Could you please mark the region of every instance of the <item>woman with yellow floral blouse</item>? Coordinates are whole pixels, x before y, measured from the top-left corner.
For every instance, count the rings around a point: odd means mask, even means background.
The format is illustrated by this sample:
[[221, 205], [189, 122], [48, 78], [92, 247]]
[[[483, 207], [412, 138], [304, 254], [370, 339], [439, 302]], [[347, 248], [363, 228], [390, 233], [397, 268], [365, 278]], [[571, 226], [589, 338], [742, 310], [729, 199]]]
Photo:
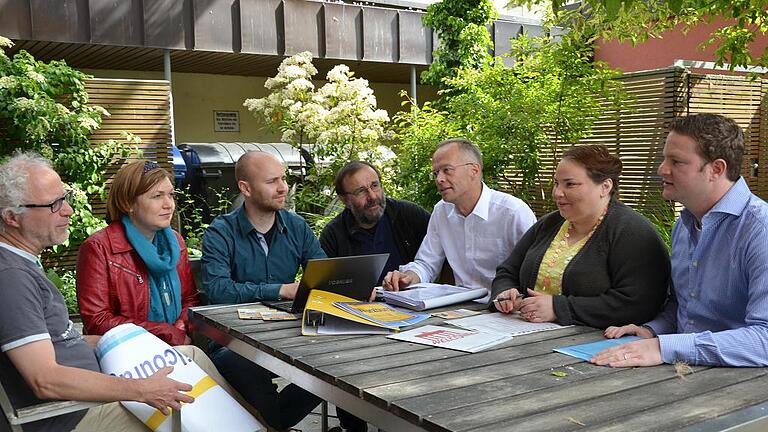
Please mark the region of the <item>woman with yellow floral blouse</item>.
[[565, 152], [556, 170], [552, 195], [558, 210], [543, 217], [524, 235], [511, 254], [498, 268], [492, 287], [492, 307], [505, 314], [518, 310], [522, 318], [532, 322], [556, 322], [563, 325], [578, 324], [601, 328], [647, 321], [656, 315], [666, 298], [670, 270], [667, 249], [651, 222], [616, 199], [622, 162], [602, 145], [574, 146]]

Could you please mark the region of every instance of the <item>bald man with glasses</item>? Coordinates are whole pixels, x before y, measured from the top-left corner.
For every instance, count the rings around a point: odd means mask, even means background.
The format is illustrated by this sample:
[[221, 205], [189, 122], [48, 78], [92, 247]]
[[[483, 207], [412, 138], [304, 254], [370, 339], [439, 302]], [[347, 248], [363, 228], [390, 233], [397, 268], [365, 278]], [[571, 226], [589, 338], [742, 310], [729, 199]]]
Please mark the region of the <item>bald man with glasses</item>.
[[387, 274], [382, 281], [385, 289], [395, 291], [416, 283], [434, 281], [446, 261], [453, 270], [456, 285], [465, 287], [490, 289], [498, 265], [505, 260], [524, 233], [536, 222], [535, 214], [522, 200], [490, 188], [483, 183], [482, 168], [482, 155], [478, 147], [470, 141], [462, 138], [453, 138], [440, 143], [432, 157], [432, 177], [443, 199], [435, 206], [429, 222], [427, 233], [414, 260]]

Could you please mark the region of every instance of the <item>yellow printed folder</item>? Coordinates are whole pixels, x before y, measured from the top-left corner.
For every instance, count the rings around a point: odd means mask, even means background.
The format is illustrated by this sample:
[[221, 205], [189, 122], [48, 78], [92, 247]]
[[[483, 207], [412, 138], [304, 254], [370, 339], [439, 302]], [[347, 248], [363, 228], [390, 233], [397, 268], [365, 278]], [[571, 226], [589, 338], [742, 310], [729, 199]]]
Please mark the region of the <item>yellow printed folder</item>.
[[395, 307], [382, 302], [361, 302], [334, 302], [337, 307], [374, 323], [385, 326], [403, 327], [413, 325], [429, 318], [431, 314], [418, 313], [396, 309]]
[[357, 300], [341, 295], [319, 290], [312, 290], [305, 306], [302, 322], [302, 334], [313, 336], [319, 335], [360, 334], [390, 334], [396, 332], [407, 317], [402, 315], [410, 315], [395, 310], [379, 311], [381, 303], [375, 304], [376, 306], [367, 310], [373, 314], [367, 317], [377, 320], [375, 321], [362, 317], [367, 315], [357, 310], [353, 313], [341, 308], [336, 304], [361, 304]]

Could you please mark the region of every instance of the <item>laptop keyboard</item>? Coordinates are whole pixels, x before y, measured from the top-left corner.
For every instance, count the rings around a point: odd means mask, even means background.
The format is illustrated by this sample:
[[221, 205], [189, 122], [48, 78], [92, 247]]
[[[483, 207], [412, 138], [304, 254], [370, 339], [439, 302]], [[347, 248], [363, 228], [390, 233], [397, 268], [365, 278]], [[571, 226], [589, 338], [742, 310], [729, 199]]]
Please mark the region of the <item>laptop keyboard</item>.
[[293, 302], [292, 300], [288, 300], [286, 301], [277, 301], [267, 302], [268, 306], [281, 310], [290, 312], [292, 308]]

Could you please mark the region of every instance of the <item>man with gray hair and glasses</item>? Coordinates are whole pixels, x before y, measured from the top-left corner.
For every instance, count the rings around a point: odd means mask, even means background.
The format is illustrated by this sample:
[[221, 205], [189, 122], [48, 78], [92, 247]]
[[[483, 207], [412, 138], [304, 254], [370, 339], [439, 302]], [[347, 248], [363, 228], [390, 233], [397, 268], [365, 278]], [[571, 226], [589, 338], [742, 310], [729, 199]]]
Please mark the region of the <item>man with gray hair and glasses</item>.
[[[42, 269], [39, 256], [44, 249], [64, 242], [68, 237], [69, 218], [74, 212], [68, 201], [72, 193], [65, 190], [61, 180], [48, 161], [33, 153], [18, 153], [0, 165], [0, 249], [0, 296], [3, 300], [0, 316], [0, 378], [14, 406], [18, 408], [37, 404], [48, 399], [92, 401], [111, 401], [130, 400], [146, 403], [166, 414], [169, 408], [180, 409], [182, 403], [193, 403], [193, 398], [183, 393], [192, 389], [190, 385], [172, 380], [167, 376], [173, 369], [168, 366], [147, 379], [128, 379], [101, 373], [93, 348], [98, 337], [89, 336], [87, 340], [72, 326], [62, 294], [47, 278]], [[93, 408], [25, 425], [25, 431], [102, 430], [144, 431], [147, 427], [115, 401]]]
[[413, 262], [404, 265], [384, 276], [383, 285], [385, 289], [395, 291], [416, 283], [434, 281], [446, 260], [453, 270], [456, 285], [475, 288], [482, 287], [489, 290], [498, 265], [508, 257], [520, 238], [536, 221], [534, 213], [522, 200], [490, 188], [484, 184], [482, 173], [483, 164], [480, 150], [473, 142], [462, 138], [453, 138], [441, 142], [432, 156], [432, 177], [442, 197], [433, 210], [425, 237]]

